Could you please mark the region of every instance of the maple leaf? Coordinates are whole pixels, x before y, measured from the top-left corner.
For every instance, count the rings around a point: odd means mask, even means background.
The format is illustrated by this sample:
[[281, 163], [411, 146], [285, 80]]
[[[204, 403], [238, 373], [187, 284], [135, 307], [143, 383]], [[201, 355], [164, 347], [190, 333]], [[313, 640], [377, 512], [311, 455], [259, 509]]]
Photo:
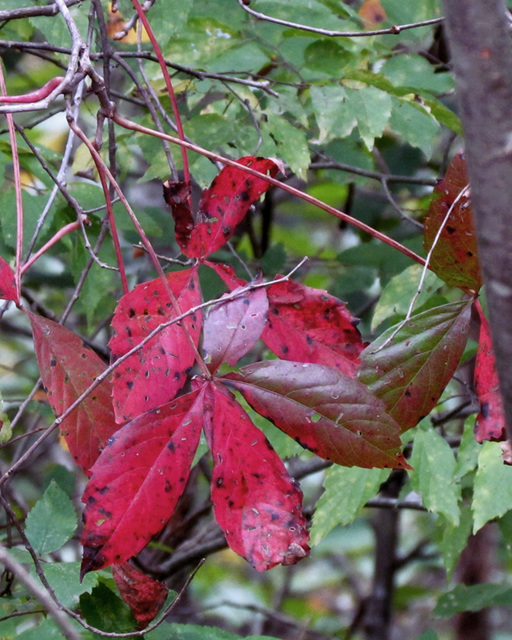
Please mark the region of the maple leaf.
[[[215, 252], [229, 240], [253, 203], [268, 189], [269, 183], [263, 179], [253, 176], [242, 170], [232, 166], [226, 166], [219, 174], [208, 189], [203, 192], [194, 224], [190, 227], [190, 214], [182, 207], [172, 208], [177, 230], [176, 239], [183, 253], [188, 257], [203, 258]], [[238, 159], [238, 164], [250, 167], [259, 172], [274, 177], [279, 171], [278, 165], [270, 159], [248, 156]]]
[[297, 441], [302, 446], [323, 458], [345, 466], [408, 468], [400, 448], [399, 427], [387, 413], [383, 402], [371, 394], [364, 385], [332, 368], [316, 364], [275, 361], [266, 361], [244, 367], [238, 372], [230, 372], [218, 380], [237, 389], [255, 410]]
[[169, 588], [163, 583], [154, 579], [137, 569], [129, 562], [124, 563], [112, 566], [112, 573], [117, 587], [121, 596], [130, 608], [135, 619], [137, 620], [139, 629], [144, 629], [155, 617], [165, 602]]
[[0, 257], [0, 299], [14, 301], [19, 306], [19, 300], [16, 288], [15, 276], [11, 268], [5, 260]]
[[400, 426], [402, 432], [413, 427], [432, 410], [455, 371], [460, 361], [467, 341], [470, 316], [470, 303], [466, 300], [440, 306], [415, 315], [401, 326], [397, 333], [395, 327], [391, 327], [361, 353], [361, 363], [358, 373], [358, 380], [365, 384], [372, 393], [383, 401], [387, 411]]
[[[52, 410], [57, 417], [61, 416], [90, 386], [106, 368], [105, 363], [76, 334], [49, 319], [27, 312], [32, 327], [35, 349], [42, 381]], [[91, 468], [110, 437], [118, 428], [115, 419], [111, 400], [112, 386], [110, 377], [102, 381], [61, 423], [60, 428], [74, 461], [89, 475]]]
[[[208, 316], [204, 323], [204, 332], [203, 349], [205, 356], [205, 361], [211, 373], [214, 373], [223, 362], [227, 362], [230, 367], [234, 365], [253, 348], [260, 336], [267, 322], [268, 302], [266, 291], [262, 288], [247, 291], [239, 297], [222, 302], [222, 300], [210, 309]], [[233, 293], [237, 292], [236, 288]]]
[[[165, 328], [150, 340], [137, 352], [130, 356], [114, 370], [114, 408], [118, 423], [130, 420], [141, 413], [171, 401], [186, 382], [186, 372], [194, 363], [195, 353], [187, 334], [192, 338], [194, 345], [198, 345], [202, 322], [202, 315], [199, 311]], [[116, 308], [112, 324], [115, 333], [109, 344], [115, 361], [141, 342], [155, 328], [177, 316], [165, 284], [158, 278], [137, 286], [130, 292], [122, 297]], [[166, 282], [175, 297], [182, 313], [201, 303], [201, 297], [197, 269], [193, 268], [167, 274]]]
[[345, 303], [323, 290], [317, 289], [289, 280], [273, 284], [268, 289], [267, 293], [269, 301], [269, 319], [262, 336], [263, 342], [279, 357], [286, 360], [321, 364], [335, 368], [350, 376], [354, 375], [359, 362], [359, 355], [364, 347], [360, 333], [356, 327], [357, 321], [347, 310]]
[[448, 212], [452, 209], [447, 222], [444, 226], [432, 254], [429, 267], [449, 285], [459, 287], [465, 290], [478, 291], [482, 285], [482, 281], [477, 249], [476, 235], [469, 191], [456, 201], [468, 184], [469, 180], [463, 154], [459, 153], [453, 159], [443, 180], [435, 187], [424, 229], [424, 245], [427, 252], [431, 248], [441, 225], [444, 221]]
[[92, 468], [92, 476], [81, 499], [86, 505], [84, 513], [82, 576], [89, 571], [124, 562], [139, 552], [163, 527], [170, 517], [186, 485], [202, 426], [202, 392], [194, 391], [158, 408], [142, 414], [119, 429], [109, 440], [108, 444]]
[[211, 420], [205, 424], [205, 433], [213, 456], [212, 498], [216, 520], [224, 531], [229, 546], [240, 555], [246, 558], [256, 570], [265, 571], [279, 564], [289, 565], [295, 563], [309, 554], [307, 525], [302, 512], [302, 494], [297, 484], [289, 476], [283, 463], [261, 431], [252, 423], [249, 417], [230, 392], [212, 383], [209, 387], [209, 399], [212, 405]]
[[499, 388], [499, 382], [496, 368], [489, 323], [483, 312], [481, 305], [477, 300], [475, 306], [480, 318], [480, 330], [478, 350], [476, 357], [474, 377], [475, 388], [480, 405], [480, 409], [475, 424], [475, 438], [480, 443], [486, 440], [496, 441], [507, 440], [505, 417], [502, 398]]

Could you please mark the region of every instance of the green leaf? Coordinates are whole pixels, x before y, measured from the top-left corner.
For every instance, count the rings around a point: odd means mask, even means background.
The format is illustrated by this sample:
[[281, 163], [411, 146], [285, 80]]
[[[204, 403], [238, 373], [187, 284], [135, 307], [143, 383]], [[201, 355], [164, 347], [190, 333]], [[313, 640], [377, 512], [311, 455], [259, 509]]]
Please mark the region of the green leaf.
[[506, 585], [486, 584], [479, 584], [468, 586], [463, 584], [459, 584], [452, 590], [446, 593], [441, 596], [434, 611], [434, 616], [442, 618], [449, 618], [459, 613], [466, 611], [478, 611], [482, 609], [494, 606], [510, 606], [510, 602], [512, 597], [512, 588]]
[[353, 112], [347, 109], [347, 93], [343, 87], [337, 85], [335, 86], [326, 86], [322, 87], [312, 86], [310, 90], [314, 114], [319, 128], [319, 142], [324, 143], [336, 138], [344, 138], [348, 136], [357, 124], [357, 120]]
[[[376, 306], [371, 326], [372, 332], [387, 318], [398, 316], [405, 317], [413, 297], [417, 292], [423, 270], [423, 267], [419, 265], [412, 265], [398, 275], [392, 278], [383, 290], [380, 299]], [[432, 272], [427, 270], [421, 291], [415, 303], [416, 308], [419, 308], [445, 283]]]
[[324, 491], [317, 504], [313, 518], [311, 533], [311, 545], [316, 545], [333, 529], [337, 526], [351, 523], [368, 500], [376, 495], [380, 486], [389, 474], [389, 470], [375, 469], [367, 469], [356, 467], [350, 468], [338, 466], [333, 466], [325, 472]]
[[67, 495], [52, 481], [40, 500], [36, 504], [29, 513], [26, 520], [26, 535], [38, 555], [44, 555], [60, 549], [73, 535], [77, 527], [77, 516], [73, 504]]
[[[49, 583], [54, 590], [57, 598], [63, 605], [72, 608], [77, 607], [80, 596], [84, 593], [91, 593], [94, 587], [98, 586], [98, 575], [95, 571], [88, 574], [80, 582], [80, 561], [63, 563], [63, 562], [46, 564], [44, 568], [44, 573]], [[36, 575], [35, 580], [40, 580]]]
[[314, 71], [339, 78], [343, 73], [343, 71], [348, 63], [353, 60], [353, 55], [332, 39], [317, 40], [307, 46], [305, 53], [305, 63], [308, 68]]
[[305, 133], [301, 130], [295, 127], [283, 118], [272, 114], [268, 114], [268, 121], [262, 124], [262, 131], [268, 133], [276, 143], [278, 156], [288, 164], [293, 172], [299, 177], [305, 179], [310, 161], [310, 156]]
[[466, 546], [473, 524], [473, 520], [471, 510], [469, 506], [465, 505], [460, 509], [460, 521], [458, 525], [454, 525], [441, 515], [438, 520], [438, 526], [443, 528], [441, 540], [439, 542], [439, 547], [442, 553], [448, 580], [450, 580], [461, 553]]
[[[238, 640], [239, 636], [224, 630], [218, 628], [198, 625], [173, 623], [165, 626], [165, 638], [171, 640]], [[147, 634], [147, 640], [153, 640], [153, 634]]]
[[503, 515], [512, 508], [512, 467], [505, 465], [501, 455], [500, 443], [492, 442], [485, 442], [482, 446], [478, 459], [478, 466], [475, 479], [472, 506], [474, 521], [473, 533], [475, 533], [488, 522]]
[[351, 111], [357, 119], [358, 127], [362, 139], [369, 152], [374, 148], [374, 140], [382, 135], [391, 115], [392, 104], [390, 96], [385, 92], [375, 87], [369, 86], [360, 89], [353, 89], [347, 88], [347, 96]]
[[457, 460], [455, 472], [456, 479], [462, 479], [466, 474], [471, 472], [477, 468], [478, 456], [482, 446], [476, 440], [474, 434], [475, 415], [472, 415], [466, 420], [461, 440], [457, 454]]
[[417, 640], [439, 640], [439, 638], [437, 634], [434, 630], [430, 629], [417, 638]]
[[429, 414], [458, 366], [466, 344], [471, 305], [466, 300], [436, 307], [415, 315], [407, 322], [387, 330], [360, 354], [360, 365], [358, 379], [369, 387], [373, 394], [384, 401], [387, 411], [400, 425], [403, 431], [415, 426], [419, 420]]
[[432, 154], [434, 141], [439, 130], [440, 126], [436, 119], [425, 109], [416, 103], [403, 99], [392, 97], [393, 107], [389, 123], [393, 132], [399, 135], [411, 145], [420, 149], [428, 159]]
[[454, 89], [454, 80], [452, 75], [447, 73], [436, 73], [436, 68], [426, 60], [426, 58], [418, 54], [410, 54], [408, 55], [397, 55], [390, 58], [382, 65], [380, 72], [386, 76], [395, 87], [403, 87], [412, 90], [417, 93], [419, 91], [427, 91], [433, 94], [440, 94]]
[[104, 631], [120, 633], [132, 631], [135, 626], [135, 622], [128, 606], [112, 591], [101, 581], [98, 586], [94, 587], [91, 593], [83, 593], [80, 597], [80, 608], [83, 616], [89, 624]]
[[460, 518], [459, 501], [461, 497], [461, 485], [453, 481], [453, 477], [455, 466], [455, 457], [448, 443], [432, 428], [425, 430], [419, 428], [415, 436], [411, 464], [414, 470], [409, 472], [413, 489], [421, 494], [424, 506], [430, 511], [443, 515], [454, 527], [458, 526]]
[[6, 413], [2, 412], [3, 406], [3, 399], [0, 391], [0, 443], [5, 443], [9, 441], [12, 435], [12, 431], [10, 419]]

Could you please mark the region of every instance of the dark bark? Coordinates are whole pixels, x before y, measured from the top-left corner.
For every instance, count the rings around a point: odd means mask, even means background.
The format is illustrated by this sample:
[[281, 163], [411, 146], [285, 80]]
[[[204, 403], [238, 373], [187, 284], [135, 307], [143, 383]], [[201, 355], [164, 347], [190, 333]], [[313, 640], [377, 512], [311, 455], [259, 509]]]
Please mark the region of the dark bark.
[[470, 179], [473, 206], [475, 214], [480, 256], [488, 303], [490, 321], [507, 424], [508, 438], [512, 441], [512, 285], [512, 60], [510, 27], [504, 0], [443, 0], [449, 45], [457, 84], [461, 118], [465, 134], [465, 150]]

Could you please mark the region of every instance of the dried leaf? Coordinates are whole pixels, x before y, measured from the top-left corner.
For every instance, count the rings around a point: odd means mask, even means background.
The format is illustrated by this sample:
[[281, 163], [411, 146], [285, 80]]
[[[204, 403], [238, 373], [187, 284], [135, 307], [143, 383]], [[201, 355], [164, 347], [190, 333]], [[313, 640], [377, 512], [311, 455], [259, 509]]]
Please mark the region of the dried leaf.
[[399, 427], [391, 417], [386, 414], [384, 403], [370, 393], [364, 385], [332, 368], [314, 364], [274, 361], [267, 361], [244, 367], [238, 372], [232, 372], [220, 378], [224, 383], [237, 389], [255, 410], [297, 441], [301, 445], [321, 457], [346, 466], [408, 468], [400, 448]]
[[290, 478], [283, 463], [261, 431], [254, 426], [249, 417], [230, 392], [215, 385], [210, 385], [210, 394], [213, 405], [213, 421], [205, 430], [213, 458], [212, 495], [216, 520], [225, 532], [228, 544], [236, 552], [247, 559], [253, 567], [262, 572], [279, 564], [288, 565], [294, 564], [309, 554], [308, 535], [306, 528], [306, 521], [302, 514], [302, 493], [295, 482]]
[[195, 391], [178, 398], [172, 402], [143, 414], [119, 429], [110, 439], [107, 446], [93, 467], [93, 472], [82, 499], [85, 504], [82, 543], [84, 550], [82, 565], [82, 574], [113, 564], [122, 563], [139, 552], [162, 528], [171, 515], [185, 487], [198, 443], [203, 420], [202, 415], [202, 393]]
[[[165, 328], [139, 350], [119, 365], [114, 371], [114, 408], [118, 422], [130, 420], [144, 412], [170, 401], [186, 382], [186, 372], [194, 364], [195, 354], [186, 332], [192, 337], [193, 343], [198, 346], [203, 314], [196, 312], [182, 320]], [[112, 324], [115, 334], [109, 342], [115, 360], [125, 354], [144, 339], [155, 328], [177, 316], [166, 287], [161, 279], [157, 279], [141, 284], [121, 298], [116, 308]], [[200, 304], [201, 294], [196, 267], [178, 272], [169, 273], [166, 278], [167, 284], [175, 297], [182, 313]]]
[[435, 237], [449, 210], [454, 205], [431, 256], [430, 267], [447, 284], [467, 290], [478, 291], [482, 284], [471, 201], [469, 191], [454, 204], [455, 200], [469, 183], [466, 166], [463, 156], [460, 152], [453, 159], [443, 180], [435, 187], [428, 215], [425, 221], [424, 232], [424, 245], [427, 252], [432, 247]]
[[120, 594], [123, 599], [129, 606], [135, 619], [137, 620], [139, 629], [144, 629], [156, 616], [165, 602], [169, 588], [163, 583], [153, 579], [148, 575], [135, 568], [130, 562], [124, 563], [112, 566], [112, 573]]
[[[31, 313], [27, 313], [32, 326], [35, 348], [41, 376], [47, 397], [54, 414], [58, 417], [80, 397], [106, 368], [105, 363], [78, 336], [62, 326], [48, 319]], [[60, 426], [60, 430], [75, 461], [87, 474], [106, 444], [108, 439], [118, 428], [115, 421], [111, 398], [112, 388], [111, 379], [107, 378], [97, 387], [65, 418]]]
[[264, 328], [267, 320], [268, 302], [266, 291], [262, 288], [247, 291], [239, 297], [225, 302], [220, 302], [210, 309], [208, 316], [204, 324], [204, 331], [203, 350], [205, 354], [205, 361], [210, 371], [214, 373], [223, 362], [227, 362], [231, 367], [235, 364], [254, 347]]
[[[180, 233], [176, 239], [183, 253], [188, 257], [203, 258], [216, 251], [226, 243], [233, 235], [238, 224], [242, 221], [250, 207], [269, 188], [269, 183], [263, 179], [255, 177], [238, 168], [227, 165], [213, 181], [210, 187], [203, 192], [194, 226], [187, 238], [183, 233], [184, 227], [180, 226]], [[273, 177], [278, 173], [279, 169], [276, 163], [269, 159], [247, 156], [237, 160], [239, 164], [250, 167], [259, 172]]]
[[19, 306], [19, 299], [17, 293], [14, 273], [6, 261], [0, 257], [0, 299], [5, 300], [10, 300], [15, 302]]
[[324, 290], [316, 289], [291, 281], [284, 281], [270, 286], [267, 292], [269, 300], [269, 317], [267, 325], [262, 335], [262, 341], [279, 357], [286, 360], [321, 364], [336, 368], [345, 374], [353, 377], [359, 362], [359, 355], [364, 347], [359, 331], [356, 327], [357, 321], [348, 311], [345, 304]]
[[191, 186], [190, 182], [180, 182], [166, 181], [163, 185], [164, 200], [172, 209], [172, 213], [175, 223], [175, 234], [178, 244], [181, 246], [186, 244], [194, 226], [194, 221], [193, 214], [190, 208], [191, 190]]
[[384, 402], [387, 412], [400, 426], [401, 432], [413, 427], [425, 416], [428, 415], [439, 399], [444, 389], [452, 377], [459, 363], [466, 344], [470, 314], [470, 304], [465, 300], [430, 309], [414, 316], [399, 329], [395, 336], [396, 327], [391, 328], [385, 332], [362, 352], [358, 380], [367, 385], [370, 391]]
[[475, 438], [480, 443], [486, 440], [496, 441], [507, 440], [506, 425], [503, 404], [499, 386], [499, 380], [495, 365], [495, 360], [489, 323], [483, 312], [481, 305], [477, 302], [475, 306], [480, 318], [480, 329], [479, 344], [476, 358], [474, 378], [475, 389], [480, 405], [480, 410], [475, 423]]
[[363, 21], [365, 28], [370, 29], [378, 28], [381, 24], [387, 20], [387, 16], [385, 11], [381, 4], [380, 0], [364, 0], [358, 12]]

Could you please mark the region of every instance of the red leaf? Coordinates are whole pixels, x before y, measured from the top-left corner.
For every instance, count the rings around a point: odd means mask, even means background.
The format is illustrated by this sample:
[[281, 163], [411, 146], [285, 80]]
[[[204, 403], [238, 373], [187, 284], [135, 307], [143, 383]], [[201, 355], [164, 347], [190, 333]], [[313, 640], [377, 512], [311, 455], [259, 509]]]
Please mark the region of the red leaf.
[[[455, 204], [441, 233], [430, 260], [430, 268], [449, 285], [459, 287], [465, 290], [478, 291], [482, 284], [471, 201], [469, 191]], [[453, 159], [443, 180], [435, 187], [428, 215], [425, 221], [424, 232], [424, 245], [427, 252], [432, 246], [436, 235], [450, 208], [469, 182], [465, 163], [462, 153], [458, 153]]]
[[[32, 326], [35, 348], [42, 380], [51, 408], [58, 418], [106, 369], [104, 362], [75, 334], [53, 321], [31, 313], [27, 313]], [[106, 378], [63, 421], [59, 428], [75, 461], [89, 476], [89, 471], [110, 437], [118, 428], [115, 421], [111, 399], [112, 386], [110, 378]]]
[[223, 362], [227, 362], [230, 367], [234, 365], [251, 350], [258, 340], [265, 326], [267, 320], [268, 302], [266, 291], [262, 288], [247, 291], [239, 297], [225, 302], [220, 302], [210, 309], [208, 316], [204, 323], [204, 333], [203, 348], [205, 355], [205, 361], [210, 371], [214, 373]]
[[204, 428], [213, 457], [212, 498], [216, 520], [224, 531], [229, 545], [235, 552], [247, 559], [252, 566], [261, 572], [280, 564], [291, 565], [309, 554], [308, 541], [309, 537], [301, 510], [302, 494], [298, 486], [289, 476], [283, 463], [261, 431], [254, 426], [249, 417], [230, 392], [211, 384], [209, 391], [210, 398], [214, 405], [212, 423]]
[[[186, 256], [198, 258], [204, 257], [216, 251], [230, 239], [235, 231], [237, 226], [244, 218], [249, 208], [269, 187], [269, 183], [262, 179], [253, 176], [240, 169], [227, 165], [213, 181], [209, 189], [204, 191], [200, 203], [194, 226], [187, 238], [185, 225], [179, 225], [179, 234], [175, 237], [182, 251]], [[261, 173], [275, 176], [279, 170], [277, 164], [269, 159], [246, 156], [236, 161], [242, 165], [247, 166]]]
[[238, 372], [229, 373], [219, 379], [240, 391], [252, 407], [303, 446], [319, 456], [345, 466], [409, 468], [400, 450], [399, 427], [385, 411], [384, 403], [370, 393], [364, 385], [332, 368], [314, 364], [274, 361], [267, 361], [244, 367]]
[[291, 361], [316, 363], [336, 368], [345, 374], [353, 377], [359, 361], [359, 354], [364, 347], [360, 334], [356, 327], [357, 320], [348, 312], [344, 303], [323, 290], [313, 288], [291, 281], [284, 281], [270, 286], [267, 292], [269, 300], [269, 319], [261, 339], [280, 358]]
[[175, 234], [177, 241], [180, 246], [187, 244], [191, 232], [194, 226], [194, 218], [189, 206], [191, 195], [191, 187], [190, 182], [177, 182], [167, 181], [163, 184], [164, 200], [172, 209], [172, 213], [175, 223]]
[[[166, 327], [138, 351], [121, 363], [114, 372], [114, 408], [118, 422], [129, 421], [141, 413], [171, 401], [186, 382], [186, 370], [193, 365], [195, 357], [194, 351], [184, 329], [185, 326], [197, 347], [201, 330], [202, 314], [197, 312], [177, 323]], [[141, 342], [156, 327], [176, 317], [169, 295], [161, 278], [137, 286], [134, 290], [122, 297], [116, 308], [112, 324], [115, 334], [109, 343], [115, 360]], [[167, 282], [177, 301], [182, 313], [201, 303], [201, 293], [196, 268], [167, 274]]]
[[165, 602], [168, 592], [168, 588], [165, 584], [154, 579], [137, 569], [131, 563], [127, 562], [122, 564], [112, 566], [112, 573], [120, 594], [123, 599], [128, 605], [138, 623], [138, 628], [143, 629], [154, 619]]
[[170, 517], [186, 485], [202, 426], [202, 392], [194, 391], [158, 408], [145, 413], [119, 429], [110, 439], [108, 445], [92, 469], [93, 474], [86, 488], [82, 500], [86, 505], [84, 515], [82, 576], [89, 571], [125, 561], [136, 554], [159, 532]]
[[475, 388], [480, 405], [480, 410], [475, 423], [475, 436], [477, 441], [481, 443], [485, 440], [499, 441], [507, 439], [505, 418], [501, 394], [499, 388], [499, 382], [496, 368], [489, 323], [482, 310], [480, 303], [477, 301], [475, 305], [479, 315], [481, 324], [480, 329], [479, 344], [476, 359], [474, 376]]
[[5, 260], [0, 257], [0, 299], [14, 301], [19, 306], [19, 299], [17, 293], [15, 281], [15, 276], [11, 268]]
[[414, 427], [422, 418], [429, 414], [438, 401], [444, 389], [452, 377], [461, 359], [467, 340], [468, 327], [470, 316], [470, 306], [467, 300], [444, 305], [413, 316], [395, 335], [396, 327], [389, 328], [361, 354], [361, 363], [358, 379], [368, 386], [369, 390], [384, 402], [387, 411], [400, 426], [402, 432]]
[[246, 286], [249, 283], [243, 279], [238, 277], [233, 267], [230, 265], [223, 263], [216, 263], [209, 261], [204, 261], [203, 264], [213, 269], [221, 279], [230, 291], [232, 291], [238, 287]]

